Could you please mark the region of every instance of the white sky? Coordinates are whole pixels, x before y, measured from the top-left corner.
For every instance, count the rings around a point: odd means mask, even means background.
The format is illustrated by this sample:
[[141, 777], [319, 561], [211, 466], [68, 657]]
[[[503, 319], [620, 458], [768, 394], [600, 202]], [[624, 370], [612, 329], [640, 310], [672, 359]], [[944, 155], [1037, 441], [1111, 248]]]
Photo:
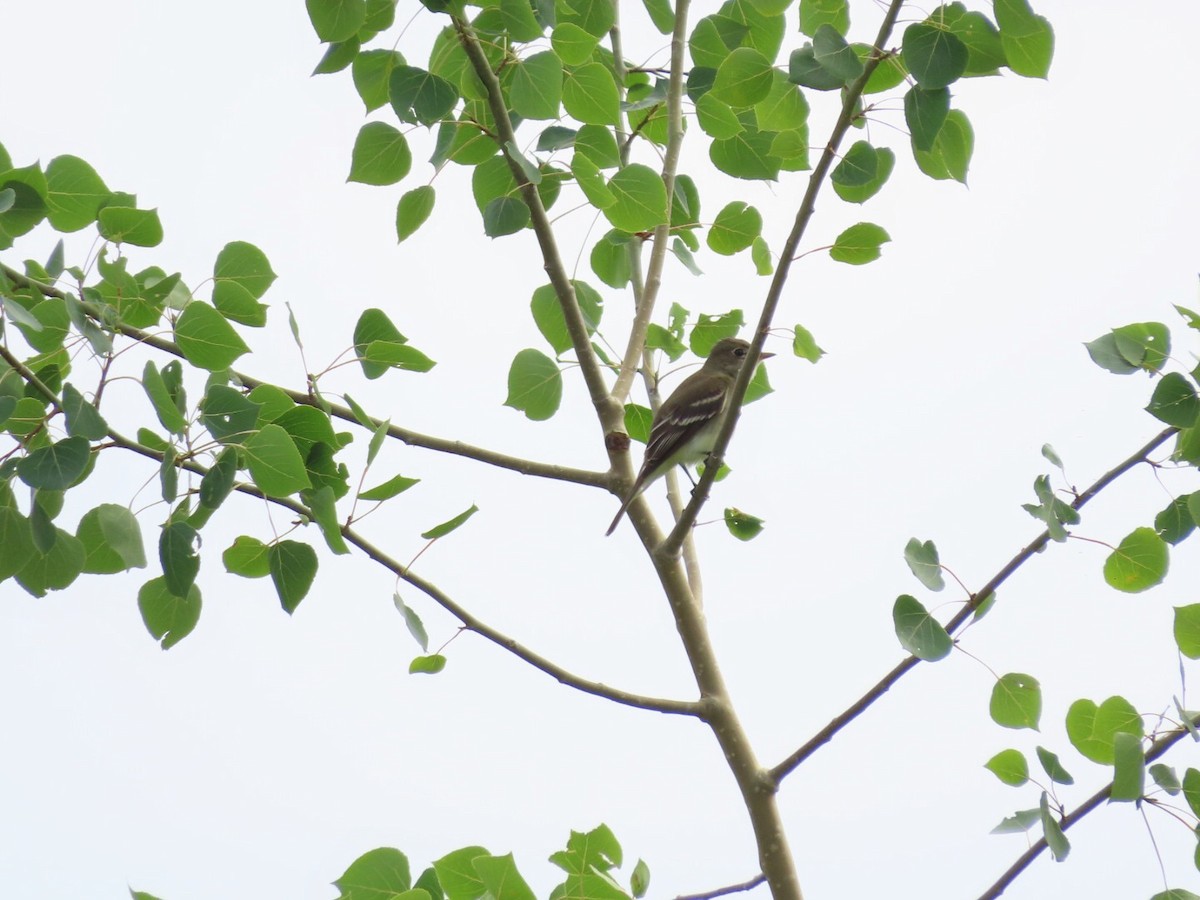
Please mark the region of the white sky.
[[[1167, 321], [1185, 370], [1197, 345], [1170, 306], [1196, 304], [1196, 4], [1159, 2], [1135, 21], [1127, 4], [1041, 1], [1058, 34], [1051, 80], [987, 79], [954, 86], [977, 132], [969, 189], [921, 177], [896, 129], [872, 125], [870, 138], [898, 149], [893, 181], [861, 211], [825, 194], [805, 247], [819, 246], [860, 218], [881, 223], [893, 236], [880, 263], [851, 269], [814, 254], [795, 269], [777, 324], [805, 323], [829, 355], [815, 368], [774, 343], [773, 396], [747, 410], [707, 518], [731, 504], [766, 518], [767, 531], [745, 546], [716, 526], [701, 529], [707, 611], [731, 689], [765, 763], [776, 763], [901, 660], [889, 613], [900, 592], [936, 606], [962, 597], [923, 592], [901, 559], [908, 537], [936, 540], [944, 563], [977, 588], [1038, 532], [1024, 511], [1050, 441], [1081, 488], [1160, 430], [1142, 410], [1153, 385], [1096, 369], [1080, 344], [1128, 321]], [[330, 882], [368, 848], [398, 846], [418, 870], [445, 852], [470, 843], [510, 852], [540, 894], [558, 873], [544, 861], [575, 830], [608, 822], [633, 859], [649, 861], [654, 897], [709, 889], [754, 875], [754, 850], [734, 786], [708, 733], [692, 721], [624, 709], [572, 692], [469, 634], [450, 644], [448, 669], [434, 679], [405, 674], [416, 648], [391, 604], [392, 579], [360, 557], [327, 558], [311, 594], [289, 620], [268, 584], [225, 575], [218, 555], [239, 532], [267, 539], [288, 517], [239, 500], [204, 529], [203, 616], [193, 635], [165, 655], [143, 630], [134, 595], [155, 568], [124, 578], [90, 577], [38, 601], [9, 581], [0, 588], [0, 896], [123, 898], [127, 884], [171, 900], [334, 897]], [[296, 311], [314, 370], [346, 349], [358, 310], [379, 305], [439, 366], [427, 377], [396, 373], [368, 385], [348, 366], [325, 382], [402, 425], [563, 464], [602, 468], [606, 459], [579, 380], [569, 372], [563, 413], [538, 424], [501, 405], [511, 356], [542, 343], [526, 310], [541, 269], [531, 237], [483, 239], [460, 168], [437, 177], [438, 209], [418, 237], [395, 245], [394, 202], [431, 173], [422, 163], [401, 188], [343, 184], [362, 109], [347, 74], [308, 78], [321, 53], [300, 3], [7, 3], [0, 69], [0, 138], [18, 165], [74, 153], [162, 216], [167, 239], [155, 250], [131, 249], [136, 268], [157, 263], [198, 288], [227, 240], [257, 243], [281, 277], [269, 294], [271, 321], [239, 368], [299, 388], [305, 371], [288, 337], [284, 300]], [[1151, 716], [1182, 690], [1171, 635], [1172, 607], [1198, 601], [1195, 538], [1174, 552], [1169, 581], [1145, 595], [1121, 596], [1102, 584], [1103, 547], [1080, 541], [1053, 547], [1010, 581], [990, 617], [967, 634], [964, 653], [916, 671], [788, 780], [780, 797], [807, 897], [975, 897], [1025, 848], [1023, 837], [987, 835], [1003, 816], [1038, 803], [1035, 788], [1004, 788], [981, 764], [1003, 747], [1054, 749], [1078, 782], [1059, 794], [1073, 807], [1107, 779], [1068, 745], [1061, 721], [1071, 701], [1120, 693]], [[647, 693], [691, 697], [691, 682], [667, 611], [629, 526], [602, 539], [616, 499], [395, 446], [384, 451], [369, 484], [399, 472], [425, 480], [363, 527], [402, 560], [421, 549], [419, 532], [477, 502], [482, 510], [466, 528], [422, 556], [417, 569], [489, 622], [585, 676]], [[1139, 813], [1123, 805], [1098, 812], [1073, 832], [1069, 862], [1038, 861], [1006, 896], [1150, 896], [1163, 884]], [[670, 265], [661, 300], [712, 314], [740, 305], [753, 320], [766, 285], [746, 260], [703, 254], [704, 280]], [[1114, 544], [1196, 480], [1140, 470], [1089, 506], [1078, 534]], [[1006, 731], [989, 722], [990, 669], [1035, 674], [1046, 694], [1041, 733]], [[735, 197], [758, 204], [777, 249], [803, 186], [793, 177], [774, 187], [722, 179], [700, 183], [707, 218]], [[66, 523], [100, 500], [150, 507], [158, 493], [145, 466], [105, 454], [92, 497], [67, 506]], [[1149, 809], [1171, 885], [1200, 891], [1188, 829]], [[436, 646], [453, 634], [453, 621], [409, 588]], [[40, 230], [0, 259], [46, 258], [56, 236]], [[869, 40], [880, 16], [874, 3], [853, 5], [853, 37]], [[419, 65], [431, 17], [422, 15], [399, 45]], [[606, 289], [611, 340], [620, 347], [627, 298]], [[563, 252], [573, 259], [590, 219], [564, 219]], [[159, 504], [142, 516], [150, 556], [165, 512]], [[105, 405], [141, 397], [133, 381], [115, 383]], [[68, 239], [69, 263], [90, 251], [87, 231]], [[1200, 762], [1190, 742], [1166, 760], [1181, 768]], [[814, 141], [829, 130], [830, 109], [814, 109]], [[701, 172], [704, 146], [696, 141], [683, 171]]]

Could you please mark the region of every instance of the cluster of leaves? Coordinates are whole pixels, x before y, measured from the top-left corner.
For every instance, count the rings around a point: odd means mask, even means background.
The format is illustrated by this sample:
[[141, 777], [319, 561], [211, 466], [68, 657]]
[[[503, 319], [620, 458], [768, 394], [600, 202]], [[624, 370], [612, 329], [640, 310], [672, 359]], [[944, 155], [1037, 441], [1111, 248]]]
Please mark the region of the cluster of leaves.
[[[437, 171], [449, 162], [468, 169], [484, 233], [496, 239], [532, 227], [532, 217], [521, 189], [533, 190], [546, 210], [571, 190], [611, 227], [592, 246], [588, 257], [594, 275], [607, 287], [623, 290], [631, 280], [632, 247], [666, 226], [673, 256], [696, 275], [701, 231], [711, 252], [728, 256], [749, 250], [757, 273], [768, 276], [774, 269], [759, 210], [741, 200], [726, 204], [710, 223], [702, 220], [699, 188], [687, 173], [675, 175], [670, 198], [664, 176], [636, 158], [643, 149], [652, 160], [669, 140], [666, 74], [619, 60], [605, 43], [615, 17], [613, 0], [499, 0], [487, 3], [422, 0], [448, 20], [421, 66], [396, 49], [367, 48], [394, 20], [391, 0], [308, 0], [314, 31], [328, 47], [315, 73], [349, 70], [368, 115], [386, 107], [391, 121], [370, 121], [358, 132], [349, 179], [373, 185], [396, 185], [413, 170], [412, 129], [434, 131], [431, 165]], [[945, 4], [905, 30], [901, 48], [874, 61], [871, 44], [847, 42], [850, 20], [847, 0], [800, 0], [797, 16], [804, 45], [785, 50], [792, 0], [730, 0], [689, 27], [685, 123], [699, 126], [715, 169], [735, 178], [764, 181], [809, 168], [809, 92], [844, 92], [871, 71], [861, 86], [866, 99], [907, 85], [902, 105], [918, 167], [933, 178], [966, 180], [974, 137], [965, 113], [951, 107], [950, 86], [963, 77], [993, 75], [1005, 68], [1024, 76], [1045, 77], [1053, 54], [1053, 31], [1023, 0], [995, 0], [993, 19], [958, 2]], [[552, 417], [562, 400], [562, 374], [557, 360], [536, 349], [523, 349], [510, 366], [508, 404], [536, 421]], [[896, 163], [894, 151], [859, 139], [829, 175], [835, 192], [846, 202], [862, 204], [882, 188]], [[877, 260], [889, 234], [877, 224], [863, 222], [846, 229], [828, 249], [833, 259], [853, 265]], [[550, 284], [533, 292], [533, 318], [557, 357], [572, 348], [559, 298]], [[400, 241], [415, 233], [434, 211], [436, 190], [426, 183], [405, 192], [398, 201], [396, 225]], [[672, 309], [669, 325], [653, 325], [646, 344], [675, 360], [683, 351], [683, 326]], [[600, 328], [604, 299], [595, 287], [577, 279], [573, 296], [592, 335]], [[742, 315], [736, 310], [694, 321], [689, 343], [703, 357], [715, 331]], [[666, 0], [645, 0], [648, 24], [666, 36], [676, 27], [674, 10]], [[493, 99], [463, 44], [475, 40], [500, 87]], [[814, 361], [821, 354], [806, 331], [797, 325], [797, 354]], [[860, 101], [853, 123], [862, 128], [871, 110]], [[611, 364], [600, 340], [592, 344], [604, 362]], [[497, 122], [494, 100], [503, 107], [507, 123]]]
[[[261, 300], [276, 277], [264, 252], [249, 243], [231, 242], [216, 256], [209, 300], [195, 298], [179, 276], [154, 267], [132, 272], [127, 255], [112, 256], [113, 244], [152, 246], [163, 238], [156, 211], [137, 209], [135, 196], [111, 191], [88, 163], [70, 155], [16, 169], [0, 146], [0, 248], [45, 221], [62, 233], [94, 226], [104, 243], [89, 266], [66, 266], [61, 240], [45, 264], [26, 260], [23, 272], [0, 270], [0, 310], [5, 331], [0, 369], [0, 430], [9, 445], [0, 458], [0, 580], [12, 578], [35, 597], [70, 586], [82, 573], [109, 574], [148, 566], [141, 528], [130, 507], [106, 502], [85, 513], [73, 532], [56, 523], [67, 493], [91, 477], [100, 452], [121, 448], [158, 460], [161, 499], [170, 509], [157, 540], [161, 574], [144, 583], [137, 599], [148, 631], [168, 649], [193, 630], [201, 612], [198, 548], [203, 527], [236, 488], [272, 499], [292, 499], [306, 524], [314, 522], [332, 552], [348, 553], [335, 504], [350, 492], [348, 466], [337, 458], [353, 436], [336, 428], [329, 406], [316, 390], [301, 398], [267, 383], [249, 389], [231, 365], [250, 349], [239, 330], [264, 326], [268, 307]], [[317, 553], [309, 543], [277, 537], [268, 542], [242, 535], [222, 554], [226, 571], [245, 577], [270, 577], [285, 611], [293, 612], [308, 593], [318, 569]], [[163, 364], [147, 359], [139, 378], [148, 406], [133, 439], [114, 431], [100, 411], [101, 396], [115, 375], [122, 342], [143, 342], [175, 357]], [[391, 368], [424, 373], [435, 363], [410, 344], [381, 310], [366, 310], [354, 328], [354, 349], [366, 378], [377, 378]], [[357, 494], [356, 501], [382, 502], [416, 483], [399, 475]], [[366, 465], [372, 463], [388, 430], [352, 403], [357, 423], [373, 432]], [[184, 364], [205, 377], [197, 399], [190, 399]], [[74, 370], [81, 347], [97, 364], [95, 373]], [[173, 341], [147, 336], [146, 328], [169, 328]], [[74, 292], [53, 286], [60, 281], [75, 284]]]
[[[447, 854], [426, 867], [414, 883], [408, 857], [399, 849], [383, 847], [370, 851], [357, 858], [333, 884], [340, 891], [338, 900], [374, 900], [385, 897], [412, 900], [533, 900], [535, 894], [519, 872], [512, 854], [495, 855], [480, 846], [468, 846]], [[602, 824], [588, 832], [572, 832], [565, 848], [549, 856], [550, 862], [566, 873], [566, 877], [550, 894], [550, 898], [594, 898], [598, 900], [633, 900], [646, 896], [651, 874], [645, 862], [639, 859], [630, 875], [628, 889], [615, 880], [615, 872], [623, 863], [623, 850], [610, 828]], [[159, 900], [151, 894], [131, 890], [132, 900]]]
[[[1065, 726], [1070, 743], [1086, 760], [1113, 768], [1109, 800], [1132, 802], [1153, 799], [1147, 788], [1147, 775], [1156, 788], [1171, 797], [1183, 793], [1196, 824], [1200, 828], [1200, 770], [1188, 768], [1181, 780], [1173, 768], [1162, 763], [1147, 764], [1146, 754], [1156, 736], [1146, 734], [1143, 717], [1125, 697], [1112, 696], [1098, 704], [1084, 697], [1073, 702], [1066, 713]], [[1184, 468], [1200, 466], [1200, 366], [1187, 373], [1163, 371], [1171, 357], [1171, 333], [1163, 323], [1149, 322], [1119, 327], [1085, 345], [1094, 363], [1115, 374], [1147, 373], [1158, 380], [1145, 410], [1177, 431], [1173, 462]], [[1169, 547], [1185, 540], [1200, 523], [1200, 491], [1180, 495], [1155, 517], [1154, 525], [1137, 527], [1110, 552], [1102, 567], [1106, 584], [1119, 591], [1138, 594], [1163, 582], [1169, 567]], [[1055, 795], [1054, 785], [1071, 785], [1075, 781], [1053, 752], [1039, 745], [1035, 753], [1047, 780], [1037, 807], [1019, 811], [999, 824], [994, 833], [1023, 832], [1039, 825], [1055, 859], [1065, 859], [1071, 848], [1059, 822], [1065, 811]], [[901, 645], [920, 660], [937, 661], [949, 655], [955, 642], [944, 626], [915, 598], [906, 594], [897, 599], [892, 616]], [[1010, 672], [998, 678], [989, 701], [991, 718], [1006, 728], [1038, 730], [1042, 709], [1041, 687], [1035, 676]], [[1061, 500], [1052, 488], [1050, 475], [1041, 475], [1033, 484], [1038, 503], [1022, 507], [1046, 526], [1046, 537], [1063, 543], [1081, 519], [1076, 506]], [[932, 592], [944, 589], [943, 568], [935, 544], [913, 538], [906, 547], [905, 559], [914, 575]], [[1173, 635], [1180, 654], [1200, 660], [1200, 603], [1175, 608]], [[1035, 780], [1024, 752], [1010, 747], [997, 753], [985, 766], [1007, 785], [1021, 786]], [[1177, 729], [1185, 729], [1200, 742], [1194, 723], [1197, 713], [1186, 711], [1176, 699]], [[1190, 327], [1200, 331], [1200, 315], [1185, 307], [1176, 308]], [[975, 620], [984, 615], [996, 600], [994, 593], [975, 604]], [[1061, 471], [1064, 466], [1053, 448], [1046, 444], [1041, 453]], [[1195, 861], [1200, 869], [1200, 846]]]

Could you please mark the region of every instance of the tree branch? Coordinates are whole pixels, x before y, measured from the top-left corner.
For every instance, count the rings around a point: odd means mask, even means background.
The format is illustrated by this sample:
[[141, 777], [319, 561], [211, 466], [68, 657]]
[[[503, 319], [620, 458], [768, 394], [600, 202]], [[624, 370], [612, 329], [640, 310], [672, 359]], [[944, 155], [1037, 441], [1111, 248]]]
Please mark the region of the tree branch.
[[[1044, 836], [1036, 842], [1028, 849], [986, 890], [980, 895], [979, 900], [994, 900], [1042, 853], [1049, 847]], [[1072, 827], [1100, 806], [1110, 795], [1113, 784], [1111, 781], [1060, 821], [1063, 832]], [[1145, 764], [1149, 764], [1159, 758], [1171, 747], [1189, 733], [1185, 727], [1172, 731], [1155, 741], [1145, 755]], [[1192, 719], [1193, 726], [1200, 726], [1200, 715]]]
[[[607, 472], [596, 472], [538, 462], [501, 453], [459, 441], [424, 434], [392, 424], [387, 428], [388, 435], [408, 445], [470, 459], [526, 475], [609, 489], [611, 478]], [[232, 377], [249, 388], [267, 384], [280, 390], [297, 403], [327, 410], [332, 415], [349, 423], [362, 424], [347, 406], [330, 402], [321, 403], [310, 393], [288, 389], [231, 369]], [[114, 328], [126, 337], [165, 353], [184, 359], [184, 354], [174, 342], [134, 327], [118, 324]], [[4, 264], [0, 264], [0, 272], [19, 285], [33, 288], [46, 296], [62, 298], [68, 296], [67, 292], [32, 279]], [[98, 309], [90, 302], [77, 298], [88, 315], [100, 324], [105, 323]], [[383, 421], [368, 416], [371, 427], [378, 428]]]
[[[788, 757], [770, 770], [770, 776], [777, 785], [804, 761], [886, 693], [896, 682], [922, 660], [910, 655], [883, 677], [879, 682]], [[946, 629], [951, 635], [960, 630], [981, 603], [997, 590], [1010, 576], [1049, 543], [1050, 535], [1048, 528], [1022, 549], [977, 592], [972, 595], [970, 602], [946, 624]], [[1178, 428], [1170, 427], [1161, 432], [1112, 469], [1102, 475], [1070, 504], [1073, 509], [1079, 510], [1108, 486], [1124, 474], [1148, 459], [1149, 455], [1177, 432]]]
[[882, 48], [888, 41], [905, 0], [892, 0], [882, 22], [863, 72], [845, 91], [841, 111], [825, 148], [811, 174], [791, 231], [780, 254], [780, 260], [767, 293], [745, 362], [732, 388], [720, 432], [702, 476], [686, 508], [668, 537], [662, 552], [671, 554], [678, 553], [685, 533], [692, 528], [701, 509], [707, 499], [739, 418], [741, 405], [769, 331], [800, 242], [815, 210], [816, 200], [837, 155], [838, 148], [855, 117], [856, 106], [868, 80], [886, 54]]
[[680, 895], [674, 900], [713, 900], [718, 897], [726, 896], [731, 894], [749, 891], [765, 882], [765, 876], [760, 874], [746, 881], [706, 892], [686, 895]]
[[558, 249], [553, 229], [535, 185], [529, 179], [513, 153], [517, 151], [516, 137], [498, 78], [487, 59], [470, 23], [456, 16], [451, 16], [454, 27], [476, 74], [484, 85], [489, 106], [496, 124], [500, 149], [520, 190], [522, 198], [529, 210], [534, 233], [540, 248], [544, 265], [563, 312], [566, 326], [593, 405], [596, 410], [603, 433], [607, 434], [623, 422], [623, 409], [609, 394], [603, 373], [591, 345], [590, 337], [569, 276]]
[[[586, 693], [624, 705], [668, 714], [700, 716], [701, 703], [661, 698], [632, 693], [583, 678], [531, 650], [470, 613], [434, 584], [415, 574], [350, 527], [343, 525], [339, 530], [346, 540], [360, 549], [376, 562], [419, 590], [458, 619], [463, 627], [481, 636], [565, 685]], [[57, 395], [0, 342], [0, 357], [60, 412], [62, 408]], [[270, 497], [253, 484], [235, 483], [234, 490], [264, 500], [315, 521], [312, 511], [303, 504], [289, 498]], [[110, 428], [107, 433], [113, 445], [149, 458], [161, 464], [164, 454], [129, 438]], [[210, 469], [192, 459], [178, 459], [175, 466], [203, 477]]]

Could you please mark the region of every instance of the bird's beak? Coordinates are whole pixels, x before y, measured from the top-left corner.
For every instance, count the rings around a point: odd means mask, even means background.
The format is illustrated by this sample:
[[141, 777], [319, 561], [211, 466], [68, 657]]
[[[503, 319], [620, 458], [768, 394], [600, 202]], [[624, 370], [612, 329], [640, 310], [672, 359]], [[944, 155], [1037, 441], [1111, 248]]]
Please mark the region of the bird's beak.
[[764, 352], [766, 351], [760, 353], [759, 358], [760, 361], [765, 360], [772, 357], [777, 354], [770, 352]]

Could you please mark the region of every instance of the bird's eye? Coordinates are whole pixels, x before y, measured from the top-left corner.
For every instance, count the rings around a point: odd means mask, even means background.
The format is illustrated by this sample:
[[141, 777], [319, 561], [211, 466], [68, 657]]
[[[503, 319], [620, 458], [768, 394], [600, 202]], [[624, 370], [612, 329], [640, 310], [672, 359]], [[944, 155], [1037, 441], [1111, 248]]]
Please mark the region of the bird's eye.
[[740, 358], [745, 356], [747, 352], [745, 348], [736, 348], [734, 352], [736, 356]]

